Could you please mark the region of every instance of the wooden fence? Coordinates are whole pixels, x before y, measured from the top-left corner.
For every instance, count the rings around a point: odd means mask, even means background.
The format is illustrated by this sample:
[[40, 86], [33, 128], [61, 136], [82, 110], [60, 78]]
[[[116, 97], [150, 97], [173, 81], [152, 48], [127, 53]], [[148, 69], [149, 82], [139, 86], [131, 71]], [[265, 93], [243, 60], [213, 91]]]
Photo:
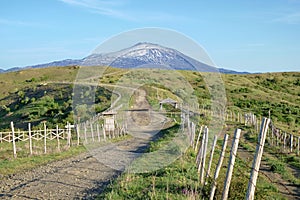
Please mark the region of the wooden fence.
[[[15, 141], [23, 141], [34, 140], [39, 141], [44, 139], [45, 135], [45, 131], [41, 129], [37, 130], [31, 130], [30, 125], [29, 123], [28, 125], [28, 129], [27, 131], [21, 130], [18, 129], [17, 132], [14, 128], [14, 132], [10, 131], [11, 132], [0, 132], [0, 143], [7, 142], [11, 143], [13, 140], [13, 132]], [[61, 139], [66, 139], [67, 132], [68, 130], [64, 128], [65, 129], [60, 128], [54, 129], [48, 129], [47, 127], [46, 132], [46, 136], [47, 140], [52, 140], [57, 138], [58, 137]]]
[[[195, 129], [191, 129], [189, 133], [189, 137], [192, 138], [191, 141], [195, 141], [195, 144], [191, 143], [191, 145], [197, 154], [196, 159], [196, 165], [199, 173], [199, 177], [200, 185], [204, 186], [207, 182], [207, 178], [211, 178], [212, 182], [209, 196], [210, 200], [214, 199], [215, 192], [220, 170], [222, 166], [226, 151], [227, 144], [228, 140], [228, 136], [226, 133], [224, 136], [222, 148], [215, 171], [213, 176], [211, 175], [213, 171], [211, 168], [215, 149], [217, 141], [217, 135], [215, 135], [210, 149], [210, 153], [208, 153], [208, 148], [209, 128], [201, 126], [198, 136], [195, 136]], [[264, 117], [261, 127], [259, 135], [260, 140], [257, 145], [256, 151], [250, 176], [246, 198], [250, 200], [254, 199], [255, 188], [264, 147], [267, 131], [269, 127], [270, 120]], [[236, 129], [233, 137], [232, 142], [226, 176], [223, 187], [222, 199], [227, 199], [228, 197], [230, 185], [234, 168], [235, 161], [237, 154], [238, 146], [241, 133], [241, 129]], [[199, 142], [199, 138], [202, 138], [200, 144]], [[191, 127], [196, 126], [192, 123]], [[189, 125], [186, 126], [189, 127]]]
[[71, 129], [69, 128], [65, 128], [63, 129], [58, 127], [57, 125], [55, 129], [49, 129], [47, 128], [45, 122], [44, 124], [44, 128], [42, 129], [36, 130], [32, 130], [30, 122], [28, 125], [28, 130], [24, 131], [25, 130], [19, 130], [19, 128], [16, 132], [13, 121], [12, 123], [11, 121], [11, 131], [9, 132], [0, 132], [0, 143], [12, 143], [12, 145], [13, 155], [15, 159], [17, 156], [17, 150], [18, 144], [26, 142], [28, 142], [29, 146], [28, 150], [30, 155], [34, 154], [33, 153], [33, 143], [34, 141], [39, 142], [43, 142], [43, 145], [44, 153], [47, 153], [47, 143], [50, 141], [56, 140], [57, 142], [57, 149], [60, 150], [60, 140], [67, 140], [67, 144], [70, 148], [71, 142]]
[[63, 140], [65, 144], [65, 149], [68, 149], [70, 146], [75, 145], [86, 144], [105, 141], [118, 137], [123, 136], [127, 134], [127, 130], [125, 126], [118, 126], [113, 130], [105, 130], [103, 124], [99, 124], [99, 117], [93, 117], [92, 120], [87, 121], [79, 124], [73, 125], [68, 124], [63, 128], [59, 128], [57, 125], [56, 128], [52, 129], [47, 128], [46, 123], [44, 123], [43, 129], [34, 130], [29, 122], [27, 130], [15, 130], [14, 124], [15, 123], [11, 122], [11, 131], [5, 132], [0, 132], [0, 148], [2, 143], [12, 143], [12, 152], [14, 158], [16, 158], [18, 153], [21, 149], [17, 147], [27, 143], [29, 155], [33, 155], [34, 153], [33, 149], [34, 149], [33, 143], [42, 143], [43, 149], [44, 154], [48, 153], [47, 147], [49, 147], [49, 143], [55, 141], [57, 150], [62, 151], [61, 144]]
[[[29, 155], [33, 155], [33, 141], [43, 141], [44, 153], [47, 153], [47, 142], [55, 140], [57, 144], [57, 149], [60, 150], [61, 140], [66, 141], [67, 148], [73, 145], [87, 144], [104, 141], [127, 134], [126, 124], [118, 125], [113, 131], [105, 130], [104, 125], [99, 123], [100, 116], [95, 116], [90, 120], [73, 126], [68, 123], [64, 128], [59, 128], [57, 125], [55, 129], [48, 129], [45, 123], [43, 129], [35, 130], [31, 129], [31, 124], [28, 124], [28, 130], [24, 131], [19, 130], [15, 130], [14, 123], [11, 121], [11, 131], [7, 132], [0, 132], [0, 143], [12, 143], [13, 156], [16, 158], [18, 153], [18, 143], [23, 142], [28, 142], [29, 146]], [[289, 134], [275, 127], [274, 123], [270, 119], [258, 117], [252, 113], [235, 113], [230, 111], [223, 115], [218, 116], [223, 117], [228, 121], [238, 122], [247, 125], [252, 126], [257, 132], [259, 140], [257, 144], [255, 156], [253, 160], [252, 168], [247, 190], [246, 199], [254, 199], [255, 190], [259, 169], [264, 147], [266, 140], [269, 145], [280, 146], [283, 152], [296, 152], [299, 156], [300, 137]], [[182, 115], [181, 129], [188, 129], [188, 133], [190, 145], [197, 154], [195, 163], [199, 173], [199, 181], [203, 187], [207, 182], [209, 177], [212, 181], [209, 199], [213, 199], [215, 194], [219, 173], [223, 163], [229, 138], [227, 134], [224, 135], [221, 151], [215, 171], [212, 170], [212, 163], [217, 142], [217, 136], [214, 136], [212, 146], [208, 147], [208, 142], [210, 137], [209, 132], [209, 127], [205, 126], [198, 127], [200, 131], [196, 134], [197, 128], [195, 124], [189, 119], [189, 115]], [[226, 176], [223, 188], [222, 199], [227, 199], [233, 172], [241, 131], [240, 129], [236, 129], [232, 141]]]
[[[250, 200], [254, 200], [256, 184], [259, 172], [261, 160], [266, 142], [270, 146], [280, 146], [283, 151], [281, 152], [291, 153], [293, 152], [299, 155], [300, 137], [289, 134], [275, 127], [274, 123], [270, 119], [266, 118], [256, 117], [253, 113], [235, 114], [233, 112], [229, 112], [224, 116], [227, 121], [232, 121], [251, 126], [255, 129], [258, 136], [258, 140], [254, 157], [251, 169], [250, 176], [248, 183], [247, 193], [245, 195], [245, 199]], [[213, 175], [213, 171], [211, 167], [217, 140], [216, 134], [210, 147], [210, 152], [208, 152], [208, 148], [209, 128], [203, 125], [198, 129], [200, 130], [197, 136], [195, 130], [197, 130], [194, 124], [188, 119], [183, 123], [187, 123], [186, 125], [182, 125], [183, 129], [185, 127], [189, 128], [188, 133], [191, 142], [191, 146], [197, 154], [195, 163], [199, 174], [199, 181], [201, 186], [204, 187], [209, 177], [211, 181], [209, 199], [213, 200], [214, 198], [217, 185], [217, 182], [226, 152], [227, 143], [229, 138], [227, 134], [224, 134], [223, 143], [217, 164]], [[228, 197], [230, 185], [234, 168], [235, 160], [237, 153], [241, 131], [241, 129], [236, 129], [232, 141], [226, 176], [223, 187], [222, 198], [220, 199], [227, 199]], [[258, 121], [261, 120], [261, 123]]]
[[[300, 156], [300, 136], [289, 133], [275, 126], [274, 122], [270, 121], [268, 130], [266, 138], [269, 145], [275, 147], [279, 147], [282, 153], [295, 153]], [[207, 115], [215, 116], [220, 118], [224, 117], [225, 121], [237, 122], [248, 126], [252, 126], [256, 132], [258, 134], [259, 134], [261, 121], [262, 121], [262, 117], [260, 116], [256, 116], [254, 113], [250, 112], [236, 112], [229, 110], [228, 109], [226, 113], [221, 113], [213, 112], [209, 110], [203, 110], [203, 109], [199, 111]]]

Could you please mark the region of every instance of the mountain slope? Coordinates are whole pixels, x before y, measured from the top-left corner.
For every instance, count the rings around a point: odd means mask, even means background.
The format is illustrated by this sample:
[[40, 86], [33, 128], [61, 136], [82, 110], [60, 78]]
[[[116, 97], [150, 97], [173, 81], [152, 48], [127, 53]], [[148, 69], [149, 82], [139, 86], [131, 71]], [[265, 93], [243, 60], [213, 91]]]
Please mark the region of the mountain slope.
[[193, 59], [174, 49], [163, 47], [159, 45], [148, 43], [139, 43], [131, 47], [117, 52], [106, 54], [94, 54], [83, 59], [82, 65], [90, 66], [95, 65], [99, 65], [100, 62], [103, 65], [108, 65], [113, 67], [122, 68], [131, 68], [142, 67], [155, 68], [160, 67], [173, 69], [180, 70], [199, 70], [204, 72], [211, 71], [217, 71], [214, 67], [209, 66]]
[[[173, 49], [150, 43], [138, 43], [131, 47], [114, 52], [108, 53], [96, 54], [92, 54], [82, 59], [68, 59], [60, 61], [56, 61], [48, 63], [24, 67], [27, 68], [42, 68], [56, 66], [70, 66], [74, 65], [89, 66], [110, 66], [120, 68], [134, 68], [138, 67], [157, 68], [163, 68], [181, 70], [193, 70], [205, 72], [217, 72], [235, 74], [244, 74], [248, 72], [237, 72], [232, 70], [222, 69], [218, 69], [205, 64], [194, 59], [174, 49]], [[19, 68], [11, 69], [5, 71], [17, 71], [21, 69]]]

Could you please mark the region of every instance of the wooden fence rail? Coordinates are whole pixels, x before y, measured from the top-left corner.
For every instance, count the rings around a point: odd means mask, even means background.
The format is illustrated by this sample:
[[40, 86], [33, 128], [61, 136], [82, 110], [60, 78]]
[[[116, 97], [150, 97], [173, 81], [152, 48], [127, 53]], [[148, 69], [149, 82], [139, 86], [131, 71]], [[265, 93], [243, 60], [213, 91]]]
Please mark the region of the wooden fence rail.
[[[57, 150], [60, 151], [61, 149], [61, 140], [67, 141], [66, 142], [67, 149], [68, 148], [73, 145], [72, 141], [77, 140], [75, 144], [80, 145], [81, 141], [85, 144], [99, 142], [107, 140], [107, 134], [109, 139], [117, 137], [126, 135], [127, 131], [124, 125], [120, 127], [116, 127], [113, 131], [105, 131], [104, 127], [105, 126], [101, 125], [102, 129], [100, 129], [100, 123], [96, 120], [91, 120], [84, 123], [73, 125], [68, 124], [63, 128], [59, 128], [57, 124], [55, 129], [51, 129], [47, 128], [46, 123], [44, 123], [43, 129], [36, 130], [32, 129], [31, 124], [28, 124], [28, 130], [16, 130], [12, 121], [11, 124], [11, 131], [4, 132], [0, 132], [0, 143], [12, 143], [13, 157], [16, 158], [17, 156], [17, 147], [20, 142], [29, 142], [28, 147], [29, 155], [33, 155], [33, 141], [37, 141], [43, 144], [43, 153], [45, 154], [49, 151], [47, 149], [49, 141], [56, 140], [57, 146]], [[79, 134], [84, 133], [82, 136]], [[97, 137], [97, 140], [94, 138]]]
[[[202, 135], [202, 125], [198, 136], [194, 138], [196, 142], [196, 146], [191, 146], [197, 154], [196, 159], [196, 166], [198, 169], [200, 186], [204, 187], [207, 182], [203, 180], [203, 172], [206, 171], [206, 175], [205, 179], [211, 178], [211, 182], [209, 199], [211, 200], [215, 198], [214, 197], [217, 185], [217, 181], [219, 174], [226, 152], [226, 148], [228, 139], [228, 135], [226, 133], [224, 136], [222, 148], [216, 168], [213, 177], [210, 176], [211, 168], [211, 164], [217, 139], [217, 136], [215, 136], [211, 147], [209, 163], [208, 161], [206, 169], [206, 165], [205, 161], [207, 149], [208, 128], [206, 126]], [[256, 183], [259, 172], [260, 163], [262, 158], [263, 152], [268, 131], [272, 125], [271, 120], [267, 118], [263, 118], [261, 124], [260, 128], [260, 132], [258, 135], [259, 140], [257, 144], [256, 151], [253, 160], [252, 168], [249, 179], [247, 193], [245, 194], [247, 200], [254, 200]], [[230, 185], [234, 168], [235, 158], [236, 160], [239, 140], [241, 133], [241, 129], [236, 129], [235, 132], [232, 143], [229, 160], [227, 167], [227, 171], [222, 192], [222, 198], [220, 199], [226, 200], [228, 197]], [[286, 141], [290, 141], [291, 144], [297, 144], [297, 148], [299, 148], [299, 137], [296, 139], [290, 136], [287, 140], [288, 135], [285, 133]], [[289, 146], [290, 151], [292, 151], [291, 146]], [[200, 145], [197, 144], [199, 141]]]
[[[288, 133], [285, 131], [275, 126], [274, 122], [270, 121], [269, 126], [268, 132], [266, 136], [267, 140], [267, 143], [272, 146], [275, 146], [280, 147], [282, 152], [285, 153], [291, 153], [293, 152], [300, 156], [300, 136], [295, 135]], [[225, 114], [225, 119], [228, 121], [239, 122], [245, 125], [252, 126], [253, 126], [257, 133], [258, 135], [259, 133], [260, 121], [262, 121], [261, 117], [257, 117], [254, 113], [250, 112], [241, 113], [239, 112], [235, 112], [228, 110]], [[213, 115], [221, 117], [222, 116], [218, 113], [210, 113]]]
[[[52, 140], [57, 138], [55, 137], [59, 137], [61, 139], [66, 139], [66, 137], [67, 129], [46, 129], [46, 133], [45, 135], [45, 130], [31, 130], [31, 126], [29, 122], [28, 129], [28, 131], [19, 131], [21, 130], [15, 131], [15, 127], [11, 127], [14, 129], [14, 137], [15, 141], [23, 141], [34, 140], [39, 141], [44, 139], [46, 135], [47, 140]], [[13, 142], [13, 131], [9, 132], [1, 132], [0, 135], [0, 139], [1, 143], [4, 142], [9, 142], [9, 143]]]

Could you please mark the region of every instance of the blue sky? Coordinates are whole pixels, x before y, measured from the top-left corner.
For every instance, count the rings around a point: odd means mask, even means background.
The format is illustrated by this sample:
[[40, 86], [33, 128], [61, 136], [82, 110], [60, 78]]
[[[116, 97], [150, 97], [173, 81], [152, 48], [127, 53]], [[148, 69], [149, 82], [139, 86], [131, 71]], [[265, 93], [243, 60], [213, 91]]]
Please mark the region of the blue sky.
[[194, 40], [206, 50], [217, 66], [240, 71], [259, 72], [290, 71], [300, 71], [300, 0], [252, 0], [246, 1], [220, 0], [204, 1], [200, 0], [190, 1], [162, 0], [74, 0], [1, 0], [0, 5], [0, 68], [5, 69], [12, 67], [25, 66], [70, 58], [83, 58], [93, 51], [102, 42], [114, 35], [133, 29], [147, 27], [157, 27], [171, 29], [184, 34]]

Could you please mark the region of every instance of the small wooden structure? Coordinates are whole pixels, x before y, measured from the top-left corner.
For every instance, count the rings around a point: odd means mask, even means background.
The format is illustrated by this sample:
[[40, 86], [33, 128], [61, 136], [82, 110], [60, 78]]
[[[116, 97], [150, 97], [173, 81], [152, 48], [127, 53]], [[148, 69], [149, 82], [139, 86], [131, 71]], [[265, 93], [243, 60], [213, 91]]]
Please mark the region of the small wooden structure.
[[103, 112], [102, 114], [104, 118], [104, 127], [105, 131], [110, 132], [114, 132], [115, 128], [115, 117], [117, 113], [118, 112], [111, 111], [107, 111], [109, 112]]
[[165, 99], [159, 102], [160, 106], [160, 110], [162, 110], [162, 105], [165, 104], [170, 104], [174, 106], [176, 108], [178, 108], [178, 102], [170, 98], [166, 98], [168, 99]]

